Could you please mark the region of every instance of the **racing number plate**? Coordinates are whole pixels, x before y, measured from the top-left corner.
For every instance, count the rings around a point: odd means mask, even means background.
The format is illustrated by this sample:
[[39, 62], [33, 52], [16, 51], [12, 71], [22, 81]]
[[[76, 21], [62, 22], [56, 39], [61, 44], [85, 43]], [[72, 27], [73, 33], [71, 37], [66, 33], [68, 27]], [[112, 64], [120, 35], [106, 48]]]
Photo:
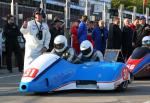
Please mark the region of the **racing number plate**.
[[31, 68], [29, 69], [28, 69], [24, 72], [23, 77], [29, 77], [34, 78], [37, 74], [39, 70], [35, 68]]

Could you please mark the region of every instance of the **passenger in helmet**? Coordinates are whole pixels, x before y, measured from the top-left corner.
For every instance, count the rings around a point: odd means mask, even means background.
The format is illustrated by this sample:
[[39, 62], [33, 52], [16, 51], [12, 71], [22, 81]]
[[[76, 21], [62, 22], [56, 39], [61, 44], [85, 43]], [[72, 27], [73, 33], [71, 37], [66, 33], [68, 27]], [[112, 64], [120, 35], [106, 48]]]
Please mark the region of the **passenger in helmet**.
[[90, 41], [86, 40], [84, 40], [80, 45], [80, 50], [81, 52], [78, 57], [79, 57], [81, 61], [85, 62], [94, 61], [103, 61], [104, 60], [103, 57], [102, 53], [100, 51], [93, 49], [93, 46]]
[[150, 48], [150, 36], [145, 36], [142, 40], [142, 47], [146, 47]]
[[139, 59], [145, 56], [145, 55], [150, 53], [150, 36], [145, 36], [144, 38], [143, 36], [142, 43], [142, 47], [137, 47], [133, 52], [130, 58], [135, 59]]
[[59, 35], [55, 37], [54, 42], [54, 47], [52, 51], [50, 52], [53, 53], [59, 56], [68, 61], [72, 63], [80, 63], [80, 60], [76, 58], [76, 56], [75, 52], [73, 48], [69, 48], [68, 46], [66, 37], [62, 35]]

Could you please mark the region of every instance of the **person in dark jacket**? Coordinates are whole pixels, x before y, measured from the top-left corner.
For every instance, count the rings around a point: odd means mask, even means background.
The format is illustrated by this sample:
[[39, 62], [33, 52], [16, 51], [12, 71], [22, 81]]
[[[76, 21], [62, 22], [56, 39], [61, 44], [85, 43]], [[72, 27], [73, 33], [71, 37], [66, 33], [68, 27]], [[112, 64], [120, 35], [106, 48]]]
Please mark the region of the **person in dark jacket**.
[[137, 48], [135, 46], [137, 45], [135, 44], [136, 40], [137, 32], [136, 33], [137, 26], [139, 23], [139, 17], [135, 17], [137, 18], [132, 22], [134, 23], [130, 24], [130, 27], [133, 31], [132, 44], [133, 49]]
[[12, 58], [12, 53], [14, 52], [18, 63], [19, 71], [20, 72], [22, 72], [23, 68], [23, 58], [21, 53], [21, 49], [19, 45], [17, 37], [21, 34], [19, 29], [18, 27], [14, 22], [14, 17], [12, 15], [8, 15], [7, 18], [7, 23], [4, 27], [4, 32], [3, 32], [6, 39], [5, 42], [6, 53], [6, 57], [7, 61], [6, 62], [7, 64], [7, 68], [10, 73], [14, 72], [12, 70], [12, 60], [11, 62]]
[[99, 26], [95, 27], [92, 33], [92, 38], [94, 42], [94, 48], [101, 51], [103, 55], [104, 55], [106, 47], [106, 43], [108, 36], [108, 30], [105, 26], [104, 28], [104, 21], [102, 20], [99, 21]]
[[146, 18], [143, 16], [142, 16], [138, 19], [141, 19], [139, 21], [139, 25], [137, 27], [137, 32], [136, 30], [137, 34], [135, 42], [136, 46], [137, 47], [143, 46], [142, 45], [142, 38], [145, 36], [149, 36], [150, 34], [150, 25], [146, 24]]
[[78, 32], [78, 40], [80, 45], [82, 41], [87, 40], [87, 36], [88, 30], [86, 22], [87, 22], [88, 18], [85, 14], [84, 16], [83, 14], [82, 19], [79, 25]]
[[54, 43], [53, 45], [54, 39], [55, 37], [59, 35], [65, 35], [62, 33], [61, 26], [61, 21], [58, 19], [57, 18], [54, 22], [54, 24], [52, 28], [50, 30], [51, 36], [51, 40], [49, 46], [49, 50], [47, 51], [51, 51], [54, 47], [53, 48]]
[[114, 17], [112, 25], [111, 23], [109, 27], [108, 37], [108, 41], [107, 48], [110, 49], [121, 49], [122, 43], [122, 32], [120, 28], [119, 29], [119, 25], [120, 21], [118, 17]]
[[129, 19], [127, 18], [124, 19], [124, 24], [122, 34], [122, 39], [123, 37], [122, 44], [122, 52], [125, 59], [126, 61], [128, 59], [131, 54], [133, 50], [132, 44], [133, 30], [130, 28]]

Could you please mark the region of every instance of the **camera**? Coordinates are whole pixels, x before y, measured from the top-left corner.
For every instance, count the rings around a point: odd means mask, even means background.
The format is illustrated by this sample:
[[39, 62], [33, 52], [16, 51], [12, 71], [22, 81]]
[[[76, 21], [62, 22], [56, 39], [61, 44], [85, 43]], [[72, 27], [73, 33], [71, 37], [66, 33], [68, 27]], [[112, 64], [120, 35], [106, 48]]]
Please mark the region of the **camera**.
[[39, 31], [36, 36], [39, 40], [42, 40], [43, 35], [42, 32], [43, 31]]

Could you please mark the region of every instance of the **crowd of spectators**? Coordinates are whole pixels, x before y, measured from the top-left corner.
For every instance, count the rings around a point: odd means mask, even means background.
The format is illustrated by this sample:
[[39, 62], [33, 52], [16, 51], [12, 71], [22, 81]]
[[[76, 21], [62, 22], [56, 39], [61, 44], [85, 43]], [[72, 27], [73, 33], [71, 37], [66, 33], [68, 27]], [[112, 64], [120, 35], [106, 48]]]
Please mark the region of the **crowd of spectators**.
[[[146, 36], [150, 36], [150, 25], [146, 23], [146, 18], [143, 16], [138, 17], [131, 23], [129, 19], [125, 18], [123, 22], [123, 28], [119, 27], [120, 22], [120, 18], [118, 17], [114, 17], [112, 22], [109, 26], [109, 30], [108, 31], [108, 27], [105, 26], [105, 22], [103, 20], [95, 21], [89, 21], [87, 16], [83, 15], [81, 19], [79, 20], [74, 21], [70, 27], [70, 30], [71, 44], [68, 45], [68, 43], [65, 38], [64, 29], [64, 23], [58, 18], [57, 18], [52, 22], [52, 26], [50, 29], [48, 26], [45, 22], [42, 21], [42, 18], [45, 18], [44, 12], [40, 9], [36, 9], [34, 12], [34, 20], [28, 21], [24, 21], [24, 22], [20, 30], [20, 32], [18, 28], [13, 22], [13, 16], [8, 17], [7, 22], [8, 22], [6, 26], [4, 28], [4, 34], [6, 37], [6, 42], [5, 40], [6, 45], [7, 61], [7, 66], [9, 71], [12, 72], [11, 62], [11, 58], [10, 58], [13, 51], [14, 51], [18, 60], [19, 71], [22, 72], [23, 65], [21, 61], [21, 57], [18, 43], [16, 41], [18, 35], [22, 33], [24, 37], [26, 42], [25, 49], [24, 66], [31, 63], [33, 60], [46, 51], [56, 53], [56, 51], [59, 55], [63, 55], [65, 53], [59, 54], [58, 49], [58, 48], [66, 52], [66, 50], [70, 45], [71, 46], [74, 52], [72, 55], [79, 55], [79, 58], [89, 61], [88, 59], [92, 57], [95, 52], [97, 53], [95, 57], [99, 57], [97, 58], [92, 60], [99, 61], [103, 61], [103, 57], [105, 54], [105, 50], [108, 49], [120, 49], [123, 55], [123, 59], [126, 61], [129, 57], [135, 48], [140, 47], [142, 44], [142, 38]], [[54, 42], [58, 41], [62, 43], [60, 45]], [[61, 40], [60, 37], [65, 39], [63, 39]], [[56, 39], [54, 38], [58, 38], [58, 40]], [[83, 58], [81, 57], [86, 56]]]

